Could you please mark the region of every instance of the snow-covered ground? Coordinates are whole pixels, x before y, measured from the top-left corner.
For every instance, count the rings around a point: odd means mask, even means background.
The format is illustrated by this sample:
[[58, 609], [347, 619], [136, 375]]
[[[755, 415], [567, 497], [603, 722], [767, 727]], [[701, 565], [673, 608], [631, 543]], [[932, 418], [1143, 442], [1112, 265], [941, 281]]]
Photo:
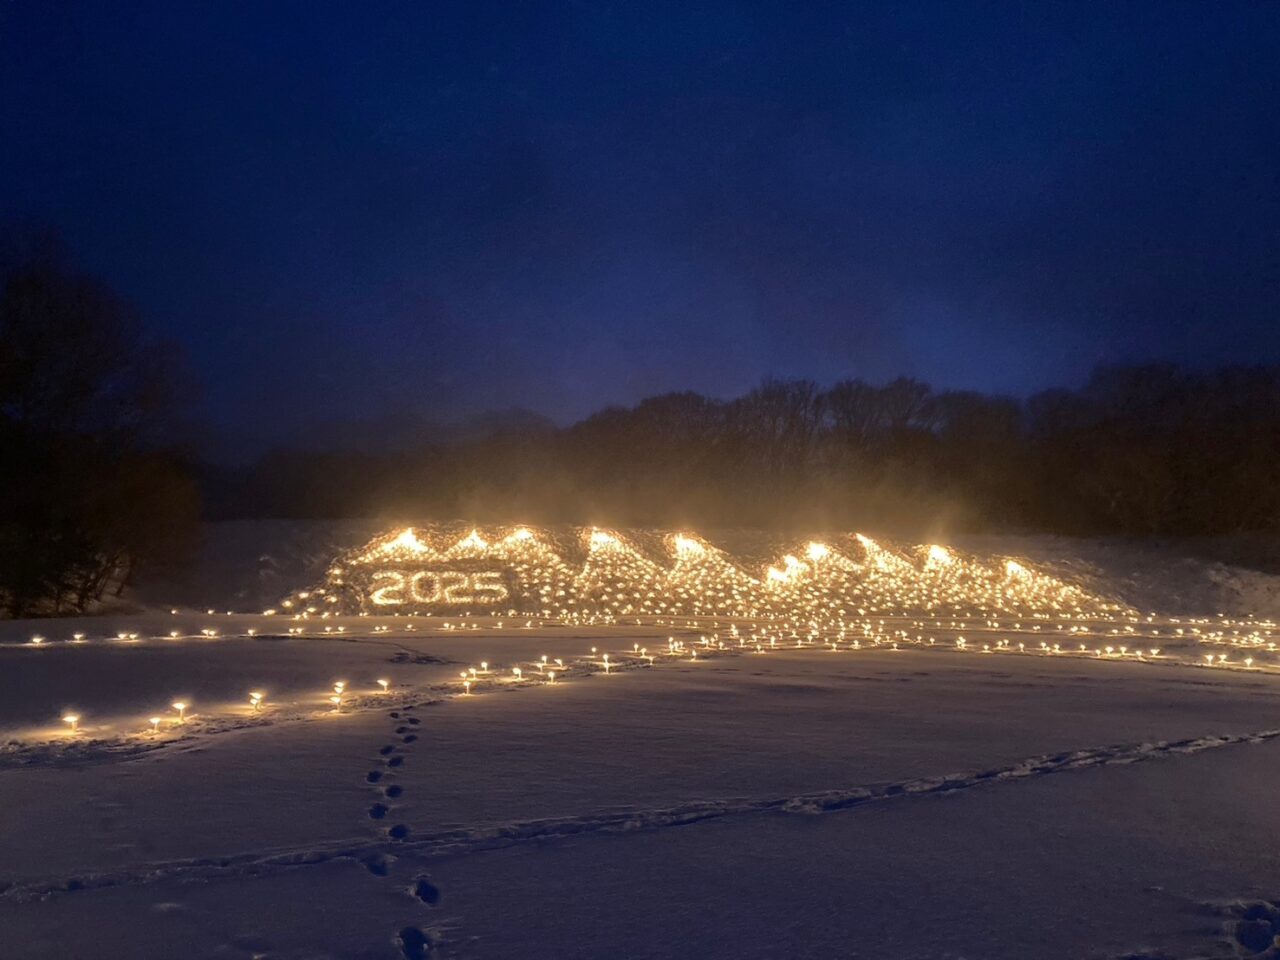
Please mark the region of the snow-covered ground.
[[[256, 612], [274, 597], [314, 581], [335, 551], [356, 546], [377, 530], [305, 530], [270, 563], [245, 526], [220, 532], [200, 568], [207, 594], [151, 593], [147, 611], [77, 620], [0, 623], [0, 956], [9, 959], [554, 957], [609, 958], [1170, 958], [1263, 956], [1280, 928], [1275, 799], [1280, 790], [1280, 630], [1264, 619], [1267, 577], [1205, 566], [1198, 585], [1188, 561], [1165, 559], [1177, 582], [1162, 603], [1158, 569], [1121, 569], [1144, 551], [1050, 540], [980, 547], [1026, 559], [1143, 611], [1068, 621], [888, 616], [846, 636], [742, 620], [642, 617], [623, 625], [486, 617], [334, 617], [301, 621]], [[1254, 583], [1228, 606], [1223, 582]]]

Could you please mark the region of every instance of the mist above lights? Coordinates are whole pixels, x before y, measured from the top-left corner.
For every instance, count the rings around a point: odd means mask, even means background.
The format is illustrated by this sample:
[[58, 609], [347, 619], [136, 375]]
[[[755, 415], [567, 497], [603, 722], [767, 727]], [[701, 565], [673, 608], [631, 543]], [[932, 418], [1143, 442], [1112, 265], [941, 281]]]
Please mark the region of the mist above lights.
[[872, 615], [1078, 617], [1115, 615], [1129, 610], [1032, 568], [1024, 559], [968, 555], [942, 545], [901, 545], [854, 533], [788, 542], [776, 540], [746, 548], [714, 543], [692, 531], [624, 530], [600, 527], [568, 527], [427, 525], [396, 529], [333, 561], [322, 584], [283, 600], [281, 612], [302, 619], [358, 614], [447, 615], [480, 614], [606, 623], [634, 617], [693, 616], [830, 621]]

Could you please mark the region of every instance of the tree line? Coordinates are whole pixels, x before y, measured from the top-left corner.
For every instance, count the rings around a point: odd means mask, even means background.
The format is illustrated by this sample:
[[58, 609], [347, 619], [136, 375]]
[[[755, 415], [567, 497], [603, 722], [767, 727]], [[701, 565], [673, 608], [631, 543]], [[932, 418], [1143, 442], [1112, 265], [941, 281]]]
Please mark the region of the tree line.
[[879, 385], [851, 378], [824, 388], [807, 380], [769, 380], [739, 398], [723, 400], [688, 392], [658, 395], [630, 407], [610, 407], [565, 428], [529, 415], [487, 421], [486, 430], [389, 454], [357, 454], [338, 449], [276, 451], [246, 468], [215, 467], [175, 442], [175, 415], [184, 405], [179, 355], [147, 335], [133, 308], [102, 283], [68, 265], [53, 243], [43, 242], [16, 258], [0, 256], [0, 613], [16, 616], [87, 611], [156, 568], [179, 566], [195, 546], [203, 507], [204, 519], [369, 517], [655, 526], [942, 531], [1040, 531], [1079, 535], [1190, 536], [1280, 531], [1280, 367], [1254, 365], [1195, 372], [1164, 364], [1098, 368], [1083, 386], [1019, 398], [968, 391], [939, 391], [905, 376]]
[[1164, 364], [1099, 367], [1079, 389], [1056, 389], [1021, 398], [966, 391], [939, 391], [908, 377], [876, 385], [852, 378], [825, 388], [806, 380], [770, 380], [735, 400], [719, 400], [689, 392], [653, 396], [629, 408], [609, 407], [569, 427], [497, 429], [485, 436], [386, 455], [347, 455], [338, 451], [273, 453], [244, 471], [208, 471], [204, 480], [214, 513], [223, 516], [339, 517], [376, 515], [453, 517], [509, 521], [800, 528], [844, 527], [1056, 532], [1075, 535], [1193, 536], [1280, 529], [1280, 367], [1232, 367], [1198, 373]]

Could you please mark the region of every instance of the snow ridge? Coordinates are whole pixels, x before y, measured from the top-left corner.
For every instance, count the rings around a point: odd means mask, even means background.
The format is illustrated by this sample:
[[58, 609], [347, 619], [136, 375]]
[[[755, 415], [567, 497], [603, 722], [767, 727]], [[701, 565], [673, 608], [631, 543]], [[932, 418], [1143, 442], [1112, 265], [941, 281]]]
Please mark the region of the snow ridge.
[[1036, 756], [1005, 767], [849, 787], [787, 797], [706, 799], [668, 807], [610, 810], [576, 816], [481, 825], [419, 835], [409, 832], [401, 839], [345, 839], [299, 848], [245, 852], [223, 856], [141, 864], [119, 870], [70, 877], [0, 880], [0, 899], [20, 903], [81, 890], [123, 886], [140, 886], [158, 882], [263, 876], [294, 868], [346, 860], [362, 862], [372, 870], [391, 853], [402, 851], [423, 858], [460, 856], [527, 842], [552, 841], [579, 835], [654, 830], [741, 815], [771, 813], [816, 815], [845, 810], [871, 802], [951, 793], [990, 784], [1012, 782], [1063, 772], [1192, 754], [1221, 747], [1264, 742], [1280, 736], [1280, 728], [1257, 732], [1108, 746]]

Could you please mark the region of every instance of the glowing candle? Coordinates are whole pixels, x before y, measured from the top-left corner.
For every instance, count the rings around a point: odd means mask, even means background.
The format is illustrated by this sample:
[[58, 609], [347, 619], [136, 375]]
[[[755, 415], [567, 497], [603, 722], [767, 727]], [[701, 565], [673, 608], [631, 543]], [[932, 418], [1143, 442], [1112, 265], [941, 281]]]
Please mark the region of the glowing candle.
[[177, 701], [171, 704], [172, 708], [178, 711], [179, 715], [179, 723], [185, 723], [185, 710], [188, 705], [182, 701]]
[[155, 716], [148, 719], [151, 726], [151, 731], [153, 734], [158, 732], [158, 727], [161, 721], [161, 717]]
[[76, 732], [80, 717], [78, 715], [69, 713], [62, 717], [63, 721], [69, 724], [72, 733]]
[[333, 708], [335, 712], [339, 711], [342, 703], [342, 697], [339, 695], [335, 695], [328, 698], [329, 700], [334, 706]]
[[375, 682], [380, 686], [383, 693], [388, 692], [389, 688], [389, 680], [385, 679], [379, 679]]
[[263, 693], [256, 691], [249, 692], [249, 700], [252, 707], [256, 712], [259, 708], [264, 696]]

